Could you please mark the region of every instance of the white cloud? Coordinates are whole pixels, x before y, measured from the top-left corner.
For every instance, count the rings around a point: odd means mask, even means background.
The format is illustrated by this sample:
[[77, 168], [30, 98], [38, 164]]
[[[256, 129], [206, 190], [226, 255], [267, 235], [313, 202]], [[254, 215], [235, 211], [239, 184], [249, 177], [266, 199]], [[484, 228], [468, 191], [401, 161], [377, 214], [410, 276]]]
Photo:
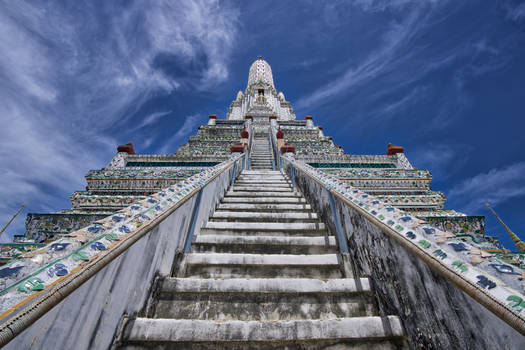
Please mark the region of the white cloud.
[[342, 93], [353, 87], [377, 76], [387, 70], [391, 69], [391, 61], [399, 56], [399, 52], [415, 34], [421, 24], [423, 14], [418, 10], [414, 10], [406, 16], [402, 22], [391, 22], [389, 30], [385, 32], [379, 47], [368, 55], [366, 59], [358, 64], [354, 67], [347, 68], [339, 77], [321, 87], [310, 94], [299, 99], [296, 104], [296, 109], [306, 108], [310, 106], [322, 103], [326, 103], [329, 99]]
[[161, 154], [171, 153], [175, 153], [178, 149], [178, 145], [176, 145], [176, 142], [179, 142], [191, 135], [191, 134], [199, 123], [200, 115], [191, 115], [186, 117], [183, 124], [173, 136], [167, 141], [164, 144], [160, 150]]
[[171, 114], [173, 112], [171, 111], [165, 111], [161, 112], [156, 112], [146, 116], [138, 126], [133, 129], [137, 130], [150, 125], [167, 116]]
[[387, 105], [382, 108], [382, 113], [388, 114], [392, 115], [392, 113], [402, 111], [406, 109], [411, 105], [417, 101], [423, 98], [427, 94], [428, 87], [422, 86], [418, 86], [412, 90], [407, 94], [397, 101], [391, 103]]
[[449, 199], [459, 204], [461, 208], [469, 214], [480, 209], [488, 202], [493, 206], [513, 198], [518, 197], [525, 196], [525, 162], [519, 162], [503, 168], [498, 169], [494, 168], [487, 172], [479, 174], [465, 180], [453, 187], [449, 194]]
[[[42, 212], [67, 206], [67, 197], [72, 191], [83, 189], [85, 172], [90, 169], [102, 167], [109, 162], [118, 143], [114, 138], [124, 130], [132, 130], [126, 122], [151, 96], [173, 92], [186, 86], [208, 89], [228, 78], [228, 63], [236, 38], [239, 12], [235, 9], [220, 5], [218, 1], [169, 1], [165, 0], [128, 2], [121, 8], [114, 2], [104, 2], [96, 6], [79, 2], [72, 7], [53, 2], [42, 3], [21, 1], [0, 3], [0, 120], [3, 126], [0, 130], [0, 155], [4, 171], [0, 179], [0, 222], [5, 222], [24, 200], [28, 203], [27, 212]], [[162, 54], [182, 65], [188, 64], [196, 66], [196, 75], [188, 78], [167, 72], [158, 67], [156, 60]], [[149, 125], [168, 114], [153, 113], [139, 123], [140, 128]], [[23, 233], [23, 220], [18, 218], [9, 232]], [[154, 138], [150, 134], [148, 143]]]
[[454, 175], [454, 164], [467, 162], [469, 155], [469, 148], [464, 146], [445, 144], [428, 143], [430, 144], [423, 145], [414, 150], [407, 149], [406, 153], [414, 167], [422, 169], [427, 169], [432, 172], [434, 178], [443, 181]]

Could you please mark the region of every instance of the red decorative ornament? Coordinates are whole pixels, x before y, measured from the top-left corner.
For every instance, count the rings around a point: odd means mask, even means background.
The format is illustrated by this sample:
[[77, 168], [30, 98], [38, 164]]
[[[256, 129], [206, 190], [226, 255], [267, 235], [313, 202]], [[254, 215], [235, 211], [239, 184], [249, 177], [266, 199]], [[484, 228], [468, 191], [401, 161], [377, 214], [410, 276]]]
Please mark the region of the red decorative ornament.
[[241, 133], [241, 137], [242, 139], [246, 139], [249, 138], [249, 134], [247, 130], [246, 131], [246, 127], [245, 126]]
[[281, 153], [294, 153], [294, 155], [296, 151], [295, 146], [291, 145], [287, 143], [286, 143], [280, 148]]
[[278, 139], [282, 139], [284, 138], [284, 134], [282, 130], [281, 131], [280, 127], [279, 125], [278, 131], [276, 133], [276, 138]]
[[117, 148], [117, 152], [124, 152], [129, 154], [132, 155], [136, 154], [133, 148], [133, 145], [131, 141], [127, 144], [118, 146]]
[[230, 152], [233, 153], [244, 153], [244, 145], [239, 142], [234, 145], [230, 147]]
[[393, 155], [399, 153], [404, 153], [404, 148], [401, 146], [397, 146], [393, 145], [390, 143], [388, 143], [388, 147], [387, 150], [386, 155]]

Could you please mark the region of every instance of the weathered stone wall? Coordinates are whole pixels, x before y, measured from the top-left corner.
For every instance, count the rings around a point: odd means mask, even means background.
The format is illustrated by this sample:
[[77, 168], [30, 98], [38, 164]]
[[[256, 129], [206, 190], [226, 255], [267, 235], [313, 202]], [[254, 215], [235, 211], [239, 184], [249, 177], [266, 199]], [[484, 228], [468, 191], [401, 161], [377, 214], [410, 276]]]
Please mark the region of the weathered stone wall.
[[[525, 345], [525, 338], [492, 313], [440, 275], [433, 271], [430, 267], [391, 238], [375, 224], [342, 201], [335, 197], [335, 202], [341, 216], [342, 225], [347, 238], [352, 262], [360, 275], [370, 277], [377, 294], [378, 302], [381, 312], [385, 315], [398, 315], [403, 321], [411, 348], [419, 349], [523, 349]], [[331, 231], [335, 233], [335, 224], [329, 201], [328, 191], [309, 177], [305, 176], [299, 169], [295, 173], [297, 185]]]
[[[125, 252], [107, 265], [92, 278], [82, 285], [4, 347], [8, 349], [106, 349], [110, 347], [118, 331], [123, 315], [134, 315], [145, 309], [155, 276], [170, 276], [177, 251], [183, 248], [196, 196], [193, 196], [155, 228], [140, 239]], [[216, 204], [223, 196], [231, 180], [232, 168], [219, 176], [204, 188], [196, 224], [196, 229], [200, 228], [214, 209]]]

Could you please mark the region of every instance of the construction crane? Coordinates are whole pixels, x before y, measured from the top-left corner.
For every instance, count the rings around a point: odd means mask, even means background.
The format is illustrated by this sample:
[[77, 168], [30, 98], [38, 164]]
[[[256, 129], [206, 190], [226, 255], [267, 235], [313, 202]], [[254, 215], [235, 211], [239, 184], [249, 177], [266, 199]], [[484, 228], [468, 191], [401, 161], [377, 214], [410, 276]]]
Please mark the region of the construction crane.
[[487, 202], [486, 205], [493, 214], [499, 221], [506, 230], [511, 238], [514, 242], [519, 252], [525, 252], [525, 242], [521, 241], [517, 235], [512, 232], [509, 228], [500, 218]]
[[5, 231], [8, 226], [22, 210], [26, 205], [26, 203], [23, 203], [19, 209], [17, 211], [11, 218], [7, 223], [0, 231], [0, 237], [4, 231]]

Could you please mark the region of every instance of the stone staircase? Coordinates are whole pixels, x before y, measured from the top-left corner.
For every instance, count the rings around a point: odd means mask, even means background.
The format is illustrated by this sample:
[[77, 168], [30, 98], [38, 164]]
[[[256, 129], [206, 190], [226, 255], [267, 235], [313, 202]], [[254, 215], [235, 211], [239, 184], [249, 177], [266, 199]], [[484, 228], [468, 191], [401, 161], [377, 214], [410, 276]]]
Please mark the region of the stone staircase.
[[271, 151], [268, 137], [268, 133], [255, 133], [252, 142], [253, 142], [252, 149], [250, 155], [252, 160], [251, 163], [251, 169], [256, 170], [261, 169], [272, 169], [272, 155]]
[[263, 170], [244, 170], [192, 243], [191, 253], [185, 255], [183, 267], [177, 276], [158, 280], [146, 313], [147, 317], [131, 318], [124, 323], [120, 346], [126, 349], [159, 348], [194, 349], [265, 349], [269, 348], [302, 349], [398, 349], [407, 347], [400, 321], [396, 316], [379, 317], [369, 278], [356, 278], [346, 275], [339, 256], [336, 241], [301, 194], [292, 188], [289, 179], [279, 171]]

